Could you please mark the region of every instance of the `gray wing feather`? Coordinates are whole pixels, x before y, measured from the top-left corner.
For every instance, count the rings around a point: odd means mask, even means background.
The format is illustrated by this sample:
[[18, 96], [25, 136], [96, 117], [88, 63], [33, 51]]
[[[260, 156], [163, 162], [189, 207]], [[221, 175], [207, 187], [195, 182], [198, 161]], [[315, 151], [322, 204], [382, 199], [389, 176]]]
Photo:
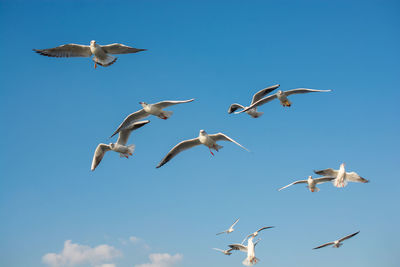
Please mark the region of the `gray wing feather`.
[[230, 114], [237, 110], [238, 109], [244, 109], [245, 107], [239, 104], [235, 103], [233, 104], [231, 104], [228, 110], [229, 115]]
[[189, 149], [193, 147], [201, 144], [199, 138], [193, 138], [195, 139], [191, 139], [183, 141], [179, 143], [168, 152], [168, 153], [161, 161], [157, 166], [156, 168], [159, 168], [165, 164], [178, 154], [183, 151]]
[[90, 57], [92, 54], [89, 46], [76, 44], [66, 44], [54, 48], [44, 49], [34, 49], [32, 50], [41, 55], [51, 57]]
[[271, 86], [266, 88], [259, 91], [253, 96], [251, 104], [252, 104], [263, 98], [264, 96], [278, 88], [280, 86], [278, 83], [277, 85]]
[[359, 231], [357, 232], [356, 232], [347, 236], [343, 237], [344, 238], [339, 239], [339, 242], [341, 242], [354, 236], [358, 234], [360, 231]]
[[148, 49], [140, 49], [128, 46], [119, 43], [115, 43], [113, 44], [112, 44], [101, 46], [104, 51], [108, 54], [123, 54], [136, 53], [141, 51], [145, 51]]
[[307, 183], [307, 180], [300, 180], [293, 182], [277, 190], [280, 191], [290, 186], [301, 183]]
[[327, 168], [329, 169], [319, 170], [314, 170], [314, 173], [321, 175], [327, 176], [336, 177], [338, 173], [338, 171], [331, 168]]
[[105, 144], [99, 144], [96, 149], [94, 155], [92, 162], [91, 169], [93, 172], [95, 169], [99, 164], [103, 158], [106, 152], [111, 150], [110, 146]]
[[243, 110], [236, 113], [240, 113], [245, 112], [255, 107], [257, 107], [267, 103], [275, 99], [276, 97], [277, 99], [277, 95], [275, 94], [268, 96], [259, 100]]
[[353, 172], [349, 172], [351, 173], [346, 173], [346, 179], [349, 179], [347, 180], [354, 182], [367, 183], [370, 181], [360, 176], [357, 173]]
[[330, 243], [326, 243], [317, 247], [316, 247], [312, 249], [317, 249], [322, 248], [326, 246], [328, 246], [334, 244], [334, 242], [328, 242]]
[[290, 90], [284, 92], [285, 95], [288, 96], [294, 94], [301, 94], [315, 92], [329, 92], [332, 90], [320, 90], [312, 89], [302, 88], [299, 88]]
[[125, 146], [132, 132], [133, 131], [139, 129], [151, 121], [147, 120], [145, 121], [133, 122], [133, 123], [119, 132], [119, 136], [117, 142], [117, 143]]
[[119, 132], [123, 129], [127, 127], [132, 124], [132, 122], [148, 117], [150, 114], [141, 109], [141, 110], [135, 112], [127, 116], [124, 120], [119, 126], [115, 132], [110, 136], [110, 138], [117, 134]]
[[241, 244], [230, 244], [232, 245], [227, 245], [233, 250], [239, 250], [245, 252], [247, 252], [247, 246], [245, 246]]
[[153, 104], [152, 105], [158, 108], [160, 108], [162, 109], [173, 105], [185, 103], [191, 102], [195, 100], [196, 99], [188, 99], [190, 100], [174, 101], [167, 100], [165, 101], [161, 101], [157, 103]]
[[228, 141], [232, 142], [246, 150], [249, 151], [249, 150], [231, 138], [226, 135], [222, 133], [218, 133], [216, 134], [210, 134], [209, 137], [213, 139], [215, 141]]
[[317, 184], [323, 183], [331, 181], [335, 179], [335, 177], [329, 177], [325, 176], [327, 177], [322, 177], [313, 179], [316, 183]]

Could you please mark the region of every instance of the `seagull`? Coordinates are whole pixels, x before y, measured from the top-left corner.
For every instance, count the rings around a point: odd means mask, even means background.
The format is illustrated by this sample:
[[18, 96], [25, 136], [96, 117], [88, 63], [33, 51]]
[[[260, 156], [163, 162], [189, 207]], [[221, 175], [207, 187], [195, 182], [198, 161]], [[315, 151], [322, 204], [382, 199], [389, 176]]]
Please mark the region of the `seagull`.
[[326, 246], [333, 245], [334, 248], [338, 248], [344, 244], [340, 243], [343, 242], [343, 241], [352, 237], [358, 234], [360, 231], [354, 233], [344, 237], [338, 240], [331, 242], [329, 242], [314, 248], [312, 249], [318, 249], [322, 248]]
[[242, 261], [242, 264], [246, 266], [251, 266], [257, 263], [258, 263], [259, 259], [255, 257], [255, 247], [257, 244], [261, 239], [258, 239], [257, 241], [253, 243], [254, 236], [253, 236], [248, 239], [247, 247], [242, 244], [232, 244], [228, 246], [232, 249], [230, 250], [238, 250], [247, 253], [247, 255], [246, 259]]
[[207, 134], [205, 130], [200, 130], [199, 137], [192, 139], [186, 140], [181, 142], [171, 149], [165, 157], [161, 161], [156, 168], [159, 168], [165, 164], [182, 151], [202, 144], [208, 147], [211, 154], [214, 156], [214, 153], [210, 150], [216, 150], [217, 152], [224, 147], [219, 145], [215, 142], [220, 141], [228, 141], [232, 142], [246, 150], [250, 151], [244, 147], [234, 140], [226, 135], [222, 133], [212, 134]]
[[315, 186], [318, 184], [323, 183], [331, 181], [335, 179], [335, 177], [328, 177], [326, 176], [318, 178], [313, 179], [312, 176], [308, 176], [308, 179], [306, 180], [299, 180], [285, 186], [277, 190], [279, 191], [290, 186], [297, 184], [303, 183], [307, 183], [307, 188], [312, 192], [318, 192], [319, 190], [320, 189]]
[[169, 118], [173, 113], [172, 111], [164, 111], [163, 109], [167, 107], [179, 104], [191, 102], [195, 100], [196, 99], [188, 99], [190, 100], [175, 101], [167, 100], [152, 104], [148, 104], [144, 102], [139, 102], [139, 103], [143, 108], [127, 116], [124, 120], [120, 125], [116, 131], [112, 134], [110, 138], [117, 134], [122, 129], [129, 125], [133, 122], [147, 117], [151, 115], [153, 115], [165, 120]]
[[345, 163], [341, 163], [339, 170], [335, 170], [331, 168], [326, 169], [322, 170], [314, 170], [315, 173], [321, 175], [334, 177], [333, 183], [335, 187], [344, 187], [346, 186], [348, 181], [353, 182], [367, 183], [370, 181], [360, 176], [355, 172], [346, 172], [345, 169]]
[[221, 252], [226, 255], [231, 255], [232, 253], [230, 252], [234, 249], [230, 248], [232, 249], [223, 250], [218, 248], [213, 248], [213, 249]]
[[44, 56], [53, 57], [89, 57], [93, 55], [92, 60], [95, 62], [94, 67], [97, 68], [97, 64], [105, 67], [113, 64], [117, 59], [117, 57], [111, 56], [108, 54], [123, 54], [136, 53], [141, 51], [145, 51], [148, 49], [141, 49], [135, 48], [118, 43], [115, 43], [107, 45], [101, 45], [97, 44], [95, 40], [91, 40], [90, 45], [68, 44], [62, 45], [54, 48], [44, 49], [32, 49], [37, 53]]
[[99, 164], [103, 158], [106, 152], [112, 150], [116, 152], [120, 153], [120, 157], [130, 158], [129, 157], [130, 154], [131, 156], [133, 152], [136, 145], [126, 145], [127, 142], [132, 131], [136, 130], [136, 129], [140, 128], [151, 121], [147, 120], [145, 121], [141, 121], [132, 123], [131, 125], [120, 132], [118, 139], [116, 143], [104, 144], [99, 144], [96, 149], [93, 158], [91, 167], [91, 171], [94, 171]]
[[239, 219], [239, 218], [229, 227], [230, 228], [222, 232], [216, 234], [216, 235], [220, 235], [221, 234], [226, 233], [228, 234], [233, 232], [234, 230], [234, 228], [233, 227], [238, 223]]
[[[261, 90], [254, 94], [252, 100], [251, 105], [253, 104], [264, 97], [266, 95], [276, 89], [281, 85], [278, 84]], [[256, 118], [260, 117], [263, 113], [264, 112], [257, 112], [257, 106], [246, 111], [247, 114], [254, 118]], [[248, 107], [245, 107], [239, 104], [235, 103], [229, 107], [228, 112], [230, 114], [240, 108], [241, 109], [245, 109]]]
[[299, 89], [294, 89], [286, 91], [284, 91], [278, 90], [276, 94], [271, 95], [261, 99], [254, 103], [253, 103], [248, 107], [239, 112], [235, 112], [235, 114], [240, 114], [238, 113], [246, 112], [249, 110], [257, 107], [267, 103], [275, 99], [276, 97], [280, 101], [281, 105], [285, 107], [290, 107], [291, 103], [287, 97], [290, 95], [295, 94], [299, 94], [315, 92], [329, 92], [332, 90], [319, 90], [303, 88], [297, 88]]
[[270, 226], [266, 227], [263, 227], [259, 229], [255, 232], [251, 234], [250, 234], [243, 240], [241, 244], [242, 244], [246, 241], [245, 240], [251, 237], [254, 238], [257, 236], [260, 231], [267, 229], [274, 228], [274, 226]]

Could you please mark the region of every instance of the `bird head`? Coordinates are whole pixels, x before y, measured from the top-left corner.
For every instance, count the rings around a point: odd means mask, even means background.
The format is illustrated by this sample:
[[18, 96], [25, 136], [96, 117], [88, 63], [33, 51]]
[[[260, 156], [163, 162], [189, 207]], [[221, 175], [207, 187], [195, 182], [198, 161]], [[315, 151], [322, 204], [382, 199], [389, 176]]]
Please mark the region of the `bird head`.
[[96, 43], [95, 39], [94, 41], [93, 39], [90, 43], [90, 45], [95, 45]]
[[207, 134], [205, 130], [200, 130], [200, 135], [206, 135]]
[[277, 95], [282, 95], [283, 93], [283, 91], [282, 90], [278, 90], [277, 93]]
[[147, 103], [143, 102], [139, 102], [140, 106], [141, 104], [143, 108], [144, 107], [148, 105]]

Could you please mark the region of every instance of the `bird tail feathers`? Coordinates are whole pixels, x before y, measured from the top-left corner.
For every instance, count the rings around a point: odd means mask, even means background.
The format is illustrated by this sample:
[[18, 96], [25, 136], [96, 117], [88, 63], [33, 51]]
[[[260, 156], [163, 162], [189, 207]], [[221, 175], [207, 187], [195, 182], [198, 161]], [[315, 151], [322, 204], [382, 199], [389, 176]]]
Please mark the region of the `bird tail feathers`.
[[162, 119], [166, 120], [167, 119], [172, 116], [173, 112], [174, 111], [163, 111], [160, 115], [159, 117]]
[[265, 113], [263, 112], [256, 112], [255, 114], [251, 114], [251, 115], [253, 118], [257, 118], [263, 115]]
[[246, 266], [251, 266], [258, 263], [259, 259], [255, 257], [252, 259], [248, 257], [246, 259], [242, 261], [242, 264]]
[[98, 58], [98, 57], [95, 56], [91, 59], [95, 62], [100, 65], [104, 67], [112, 65], [117, 59], [118, 58], [113, 56], [107, 55], [106, 59], [102, 59], [104, 60]]

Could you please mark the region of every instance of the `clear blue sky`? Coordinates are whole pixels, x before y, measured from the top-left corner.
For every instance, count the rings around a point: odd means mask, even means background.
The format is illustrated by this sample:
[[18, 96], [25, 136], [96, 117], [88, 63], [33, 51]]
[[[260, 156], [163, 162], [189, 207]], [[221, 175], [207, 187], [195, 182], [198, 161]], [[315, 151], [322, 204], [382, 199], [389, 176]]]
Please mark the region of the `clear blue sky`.
[[[241, 241], [246, 234], [266, 225], [277, 226], [260, 234], [263, 239], [257, 247], [256, 254], [262, 261], [256, 266], [351, 266], [355, 267], [396, 266], [400, 264], [399, 162], [400, 34], [399, 1], [43, 1], [0, 1], [0, 121], [2, 125], [0, 159], [0, 266], [46, 266], [41, 257], [48, 253], [61, 253], [66, 240], [93, 248], [105, 243], [123, 254], [109, 261], [119, 267], [129, 267], [149, 262], [148, 255], [155, 253], [182, 254], [183, 258], [175, 266], [197, 267], [212, 266], [225, 267], [240, 266], [246, 254], [239, 252], [227, 257], [210, 249]], [[140, 108], [138, 101], [154, 102], [166, 99], [185, 99], [196, 98], [195, 102], [173, 107], [174, 114], [167, 122], [150, 116], [151, 123], [134, 133], [129, 142], [137, 145], [134, 156], [128, 160], [119, 158], [115, 152], [107, 154], [95, 172], [90, 172], [91, 158], [98, 143], [105, 142], [126, 115]], [[102, 44], [118, 42], [149, 50], [133, 55], [121, 55], [114, 66], [94, 69], [92, 61], [86, 58], [60, 59], [42, 57], [32, 52], [33, 48], [48, 48], [67, 43], [88, 44], [93, 39]], [[264, 115], [258, 119], [226, 114], [232, 102], [247, 104], [255, 91], [277, 83], [285, 90], [300, 87], [334, 90], [330, 93], [292, 96], [292, 108], [283, 108], [275, 101], [263, 106]], [[276, 189], [294, 180], [308, 177], [314, 169], [337, 168], [341, 162], [346, 162], [348, 170], [357, 172], [371, 181], [368, 185], [352, 183], [342, 190], [327, 184], [321, 185], [319, 193], [310, 193], [301, 184], [280, 192]], [[214, 158], [204, 146], [184, 152], [160, 169], [154, 168], [169, 149], [181, 140], [196, 137], [200, 128], [212, 133], [222, 131], [250, 149], [249, 153], [228, 142]], [[362, 232], [337, 250], [329, 248], [313, 251], [312, 247], [358, 230]], [[234, 233], [228, 236], [214, 236], [237, 218], [241, 218]], [[132, 236], [140, 241], [125, 242]], [[78, 266], [95, 266], [87, 263]]]

